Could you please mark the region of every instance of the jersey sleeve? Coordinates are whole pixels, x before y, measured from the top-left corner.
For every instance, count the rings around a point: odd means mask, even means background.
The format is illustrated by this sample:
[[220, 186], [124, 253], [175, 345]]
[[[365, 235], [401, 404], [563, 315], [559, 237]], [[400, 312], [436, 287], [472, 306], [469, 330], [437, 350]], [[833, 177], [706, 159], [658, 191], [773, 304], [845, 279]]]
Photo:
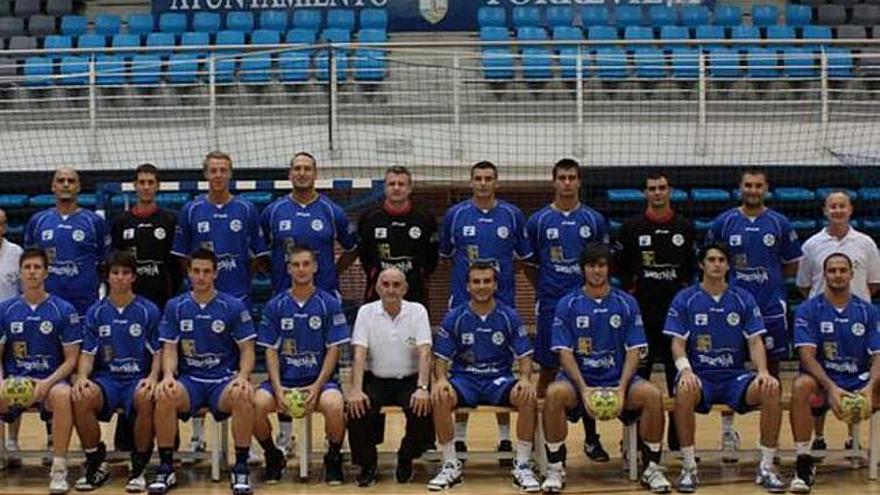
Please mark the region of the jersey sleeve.
[[350, 341], [350, 330], [344, 313], [341, 307], [339, 300], [334, 297], [327, 297], [327, 308], [329, 319], [329, 325], [328, 332], [326, 336], [326, 346], [330, 347], [344, 344]]
[[172, 254], [182, 257], [188, 257], [191, 251], [191, 227], [189, 220], [192, 203], [187, 203], [179, 212], [173, 240]]
[[38, 214], [32, 216], [28, 221], [25, 228], [23, 236], [23, 246], [25, 249], [30, 248], [37, 247], [38, 242], [35, 230], [36, 230], [39, 219], [41, 216], [38, 212]]
[[526, 220], [522, 210], [516, 209], [514, 215], [515, 229], [517, 237], [515, 250], [517, 255], [520, 259], [528, 259], [534, 254], [528, 238], [528, 234], [525, 227], [526, 225]]
[[455, 356], [457, 352], [457, 346], [456, 339], [454, 334], [455, 330], [455, 316], [456, 312], [450, 312], [444, 318], [434, 337], [433, 351], [435, 356], [446, 361], [451, 361]]
[[88, 310], [83, 320], [82, 331], [83, 341], [81, 347], [81, 352], [85, 354], [94, 355], [99, 351], [99, 343], [97, 330], [98, 324], [96, 320], [96, 312], [97, 305], [93, 305]]
[[809, 302], [803, 302], [797, 309], [794, 324], [794, 334], [793, 343], [795, 348], [805, 346], [814, 347], [818, 347], [820, 343], [819, 335], [814, 327], [808, 306], [810, 306]]
[[811, 288], [812, 286], [813, 274], [817, 267], [812, 256], [806, 250], [802, 259], [800, 260], [796, 276], [796, 286], [800, 288]]
[[268, 255], [269, 251], [266, 239], [257, 208], [252, 204], [248, 204], [247, 213], [248, 211], [248, 223], [250, 235], [249, 244], [249, 248], [255, 257]]
[[751, 338], [766, 333], [766, 330], [760, 308], [750, 294], [743, 294], [745, 297], [745, 305], [743, 313], [743, 316], [745, 320], [743, 326], [743, 333], [745, 338]]
[[880, 353], [880, 318], [878, 318], [878, 312], [875, 306], [867, 303], [868, 321], [866, 326], [869, 330], [871, 332], [868, 340], [868, 349], [870, 354]]
[[628, 317], [626, 323], [625, 341], [627, 350], [648, 346], [644, 328], [643, 319], [638, 304], [634, 298], [625, 299], [628, 309]]
[[723, 238], [723, 223], [724, 213], [714, 219], [706, 233], [705, 238], [705, 246], [716, 242], [726, 245], [726, 241]]
[[344, 251], [351, 251], [357, 248], [357, 238], [355, 230], [355, 226], [350, 223], [344, 212], [339, 206], [334, 204], [333, 207], [333, 219], [336, 230], [337, 240]]
[[782, 234], [780, 254], [782, 258], [782, 263], [792, 263], [802, 258], [803, 254], [800, 243], [798, 239], [797, 233], [792, 226], [788, 219], [784, 218], [781, 223], [783, 229]]
[[686, 340], [689, 337], [688, 314], [685, 301], [685, 292], [679, 292], [674, 298], [668, 310], [663, 332], [665, 335]]
[[440, 232], [439, 252], [440, 256], [447, 257], [452, 257], [455, 253], [453, 234], [453, 227], [452, 223], [454, 217], [453, 213], [454, 209], [452, 208], [446, 212], [443, 219]]
[[610, 229], [607, 221], [603, 215], [597, 212], [596, 212], [595, 216], [596, 222], [596, 227], [597, 237], [598, 241], [604, 244], [609, 245], [611, 240], [610, 235]]
[[253, 320], [250, 312], [244, 304], [236, 299], [230, 310], [229, 320], [233, 322], [232, 335], [237, 343], [242, 343], [256, 338], [257, 336], [254, 326]]
[[539, 217], [540, 210], [528, 218], [525, 225], [525, 236], [532, 254], [528, 259], [527, 262], [530, 266], [537, 267], [540, 265], [540, 248], [539, 243], [540, 239], [538, 229]]
[[63, 313], [61, 318], [63, 327], [61, 333], [61, 342], [63, 346], [81, 344], [83, 341], [83, 335], [82, 324], [79, 316], [76, 310], [73, 306], [68, 304], [64, 308], [65, 315]]
[[177, 344], [180, 338], [180, 330], [176, 315], [177, 307], [176, 301], [172, 300], [166, 306], [161, 320], [159, 326], [159, 340], [164, 343], [168, 343]]
[[278, 329], [278, 324], [277, 305], [274, 300], [266, 304], [263, 309], [260, 323], [258, 328], [257, 337], [257, 345], [268, 348], [277, 349], [280, 347], [280, 337]]
[[511, 328], [509, 328], [511, 346], [511, 350], [517, 359], [531, 355], [533, 352], [533, 347], [531, 341], [528, 336], [528, 330], [515, 310], [512, 310], [508, 312]]
[[416, 309], [416, 314], [414, 319], [414, 323], [416, 327], [416, 345], [420, 346], [425, 345], [432, 346], [432, 336], [429, 317], [426, 308], [422, 305], [418, 303], [414, 303], [418, 305]]
[[555, 352], [562, 350], [567, 350], [572, 351], [574, 348], [574, 340], [572, 332], [573, 324], [571, 312], [569, 305], [570, 298], [563, 298], [558, 303], [556, 307], [551, 333], [551, 350]]

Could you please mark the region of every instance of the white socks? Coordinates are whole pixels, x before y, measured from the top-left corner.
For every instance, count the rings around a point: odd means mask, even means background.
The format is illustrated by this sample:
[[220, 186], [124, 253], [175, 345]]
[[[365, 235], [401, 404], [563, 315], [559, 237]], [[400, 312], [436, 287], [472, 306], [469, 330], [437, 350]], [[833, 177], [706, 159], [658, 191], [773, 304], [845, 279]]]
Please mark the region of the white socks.
[[516, 466], [528, 465], [531, 455], [533, 443], [525, 441], [519, 440], [516, 443], [516, 460], [515, 462]]

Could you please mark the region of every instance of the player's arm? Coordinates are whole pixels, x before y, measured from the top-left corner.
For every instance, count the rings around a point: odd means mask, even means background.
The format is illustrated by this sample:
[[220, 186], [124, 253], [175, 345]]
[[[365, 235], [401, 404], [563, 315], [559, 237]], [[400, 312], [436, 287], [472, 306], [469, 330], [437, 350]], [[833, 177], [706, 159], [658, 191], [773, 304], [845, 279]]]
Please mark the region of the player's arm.
[[683, 392], [698, 391], [701, 387], [700, 380], [693, 370], [689, 362], [687, 355], [687, 338], [673, 335], [672, 337], [671, 350], [674, 363], [679, 372], [677, 385]]
[[370, 405], [369, 397], [363, 391], [363, 379], [368, 348], [359, 344], [353, 344], [352, 346], [354, 353], [351, 376], [351, 385], [347, 400], [350, 412], [354, 418], [359, 418], [365, 414]]
[[254, 339], [248, 339], [243, 341], [239, 341], [237, 345], [238, 345], [240, 357], [239, 358], [238, 377], [244, 380], [249, 381], [255, 365], [255, 346]]
[[[802, 345], [797, 347], [799, 355], [801, 367], [816, 380], [819, 384], [828, 394], [830, 406], [837, 417], [841, 417], [839, 408], [840, 400], [845, 391], [838, 386], [828, 375], [816, 358], [817, 347], [808, 345]], [[874, 359], [872, 363], [871, 373], [872, 379], [876, 373], [880, 373], [880, 365], [877, 364], [880, 360]]]
[[621, 389], [625, 390], [626, 387], [635, 375], [640, 362], [640, 350], [643, 347], [635, 347], [627, 350], [623, 367], [621, 374], [620, 385]]
[[344, 251], [339, 257], [336, 262], [337, 271], [340, 275], [346, 271], [355, 261], [357, 258], [357, 251], [353, 250], [349, 251]]
[[582, 375], [574, 357], [574, 352], [570, 349], [559, 349], [559, 353], [560, 365], [565, 373], [576, 386], [579, 392], [583, 392], [589, 389]]
[[320, 390], [329, 380], [333, 375], [338, 364], [339, 359], [341, 355], [341, 345], [331, 345], [327, 350], [320, 372], [315, 382], [315, 386]]
[[274, 393], [276, 397], [281, 397], [284, 389], [281, 383], [280, 370], [280, 362], [277, 349], [270, 347], [265, 347], [265, 354], [267, 373]]
[[80, 353], [80, 347], [79, 343], [65, 344], [63, 348], [64, 361], [55, 371], [42, 381], [46, 383], [46, 391], [56, 384], [72, 375], [77, 368], [77, 363]]
[[164, 342], [162, 349], [161, 355], [163, 382], [174, 382], [178, 364], [178, 346], [177, 342]]
[[87, 379], [91, 376], [94, 366], [94, 355], [87, 352], [81, 352], [77, 362], [77, 369], [76, 376], [77, 380]]

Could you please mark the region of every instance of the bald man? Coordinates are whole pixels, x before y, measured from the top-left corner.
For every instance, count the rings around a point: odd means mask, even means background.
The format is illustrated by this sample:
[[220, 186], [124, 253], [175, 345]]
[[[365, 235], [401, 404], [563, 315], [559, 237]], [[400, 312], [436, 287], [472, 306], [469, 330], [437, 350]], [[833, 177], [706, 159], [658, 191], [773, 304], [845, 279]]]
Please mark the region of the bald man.
[[373, 433], [381, 428], [379, 411], [383, 406], [392, 405], [403, 407], [406, 417], [406, 431], [398, 451], [395, 478], [400, 483], [408, 483], [413, 477], [412, 461], [421, 454], [421, 448], [432, 440], [428, 436], [432, 434], [430, 409], [429, 382], [432, 338], [428, 314], [423, 304], [403, 300], [408, 288], [405, 275], [396, 266], [384, 270], [379, 274], [376, 289], [380, 299], [360, 307], [354, 326], [352, 341], [354, 360], [351, 385], [348, 396], [349, 440], [352, 451], [352, 461], [361, 467], [356, 483], [363, 488], [374, 484], [378, 477], [376, 443], [382, 441]]

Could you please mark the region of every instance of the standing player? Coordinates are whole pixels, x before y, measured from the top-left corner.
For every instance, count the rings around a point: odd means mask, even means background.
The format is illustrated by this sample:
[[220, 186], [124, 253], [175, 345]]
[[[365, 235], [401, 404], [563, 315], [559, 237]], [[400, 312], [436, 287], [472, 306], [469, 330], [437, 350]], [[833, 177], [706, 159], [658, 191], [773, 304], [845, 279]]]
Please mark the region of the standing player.
[[[645, 211], [626, 220], [619, 231], [614, 247], [616, 273], [621, 282], [621, 288], [634, 295], [641, 309], [648, 343], [648, 355], [639, 370], [639, 375], [650, 381], [654, 362], [663, 362], [668, 394], [673, 394], [676, 374], [670, 351], [671, 339], [663, 334], [663, 327], [668, 309], [675, 294], [692, 282], [695, 264], [695, 235], [692, 222], [675, 211], [671, 204], [672, 187], [667, 176], [661, 172], [653, 172], [646, 177], [644, 191], [647, 204]], [[673, 415], [669, 414], [668, 443], [670, 450], [678, 451], [678, 442]]]
[[75, 486], [78, 491], [90, 491], [99, 487], [109, 479], [109, 471], [105, 468], [106, 447], [100, 440], [101, 431], [98, 420], [109, 421], [116, 410], [121, 407], [123, 413], [119, 415], [134, 422], [133, 432], [135, 447], [131, 453], [131, 464], [126, 492], [142, 492], [147, 487], [143, 472], [151, 457], [153, 432], [153, 394], [161, 368], [158, 337], [160, 314], [158, 307], [148, 299], [133, 292], [137, 268], [134, 257], [126, 251], [116, 251], [108, 261], [108, 296], [88, 309], [83, 328], [84, 341], [78, 363], [78, 379], [72, 391], [75, 424], [86, 456], [85, 473]]
[[[22, 251], [21, 247], [5, 238], [7, 226], [7, 216], [5, 211], [0, 208], [0, 302], [4, 301], [16, 296], [20, 293], [20, 280], [19, 261]], [[21, 457], [17, 455], [18, 447], [17, 437], [20, 426], [20, 420], [10, 426], [9, 440], [6, 439], [4, 422], [0, 421], [0, 442], [6, 442], [5, 446], [7, 453], [6, 459], [0, 459], [0, 471], [6, 467], [21, 467]]]
[[254, 413], [251, 398], [253, 388], [249, 380], [255, 363], [254, 341], [256, 335], [250, 313], [241, 299], [216, 290], [214, 282], [218, 276], [217, 260], [210, 250], [199, 249], [192, 253], [188, 275], [193, 290], [169, 300], [160, 325], [160, 339], [162, 343], [163, 379], [158, 383], [154, 419], [160, 463], [155, 479], [147, 488], [150, 494], [164, 494], [178, 483], [174, 467], [174, 441], [179, 419], [187, 420], [202, 407], [208, 407], [217, 422], [232, 415], [232, 430], [235, 446], [235, 463], [231, 471], [231, 487], [234, 495], [252, 494], [247, 463]]
[[[513, 472], [514, 484], [524, 492], [540, 491], [540, 486], [529, 464], [535, 427], [537, 400], [535, 389], [531, 379], [533, 349], [526, 330], [515, 309], [494, 298], [498, 285], [497, 273], [492, 263], [477, 260], [468, 268], [468, 290], [471, 300], [449, 311], [435, 336], [434, 353], [437, 358], [434, 365], [435, 377], [431, 393], [434, 423], [443, 458], [442, 470], [427, 484], [430, 491], [444, 490], [462, 482], [462, 463], [456, 456], [452, 415], [456, 406], [475, 407], [479, 405], [514, 406], [518, 411], [516, 457]], [[514, 359], [518, 364], [520, 378], [515, 378], [512, 369]]]
[[[790, 341], [787, 328], [784, 278], [795, 275], [802, 252], [796, 233], [787, 218], [778, 212], [765, 206], [764, 201], [769, 185], [766, 173], [759, 169], [747, 169], [742, 173], [740, 183], [741, 205], [726, 211], [713, 220], [711, 227], [707, 234], [707, 243], [721, 243], [727, 248], [731, 256], [730, 282], [745, 289], [753, 296], [761, 311], [767, 332], [764, 338], [768, 368], [773, 376], [778, 377], [779, 361], [788, 357]], [[726, 462], [736, 462], [738, 458], [739, 435], [733, 428], [733, 415], [723, 415], [722, 420], [722, 459]]]
[[544, 427], [546, 432], [548, 465], [542, 489], [545, 493], [560, 493], [565, 483], [564, 461], [566, 456], [564, 445], [568, 430], [565, 415], [574, 422], [588, 413], [584, 405], [596, 386], [615, 388], [621, 406], [620, 418], [639, 422], [640, 436], [645, 443], [644, 458], [647, 464], [640, 481], [654, 493], [666, 493], [672, 488], [660, 464], [663, 429], [663, 395], [657, 387], [636, 374], [642, 350], [647, 346], [638, 305], [632, 296], [610, 286], [609, 275], [610, 254], [606, 245], [594, 244], [586, 247], [580, 260], [585, 276], [585, 284], [562, 298], [558, 303], [554, 322], [551, 348], [559, 354], [563, 372], [548, 388], [544, 409]]
[[[593, 209], [580, 203], [579, 198], [582, 178], [579, 164], [571, 159], [562, 159], [555, 164], [552, 171], [554, 191], [554, 201], [531, 216], [526, 224], [526, 232], [533, 256], [529, 258], [526, 273], [535, 287], [537, 295], [537, 330], [535, 340], [535, 359], [541, 366], [538, 388], [539, 397], [543, 397], [547, 386], [554, 380], [559, 368], [559, 357], [551, 348], [551, 336], [556, 305], [560, 298], [583, 285], [584, 278], [579, 261], [585, 247], [591, 242], [608, 243], [608, 228], [604, 217]], [[596, 425], [592, 417], [583, 415], [585, 434], [584, 450], [591, 459], [600, 462], [607, 462], [609, 458], [596, 433]]]
[[376, 289], [379, 273], [392, 266], [404, 273], [409, 289], [403, 299], [428, 306], [427, 280], [436, 268], [438, 260], [437, 225], [433, 215], [415, 206], [411, 199], [413, 186], [410, 170], [401, 166], [387, 168], [385, 176], [385, 196], [384, 201], [361, 216], [358, 222], [358, 250], [362, 266], [367, 278], [364, 301], [369, 302], [379, 299]]
[[[445, 214], [440, 236], [440, 256], [451, 259], [452, 267], [451, 294], [449, 308], [452, 309], [469, 301], [468, 288], [468, 275], [470, 265], [478, 261], [488, 262], [497, 270], [497, 292], [495, 297], [508, 306], [515, 307], [515, 258], [525, 259], [533, 255], [525, 234], [525, 218], [521, 210], [512, 204], [496, 198], [496, 191], [498, 187], [498, 175], [496, 165], [487, 161], [481, 161], [471, 167], [471, 186], [474, 196], [451, 207]], [[500, 440], [498, 452], [512, 452], [510, 437], [509, 415], [500, 413], [497, 417]], [[455, 427], [456, 449], [463, 453], [467, 450], [465, 442], [467, 423], [467, 415], [461, 415], [457, 418]]]
[[38, 249], [27, 249], [19, 259], [23, 294], [0, 303], [0, 352], [3, 362], [0, 372], [0, 388], [4, 378], [15, 376], [33, 378], [36, 384], [32, 401], [23, 408], [11, 407], [0, 399], [0, 419], [6, 422], [15, 421], [27, 407], [37, 406], [43, 419], [52, 416], [53, 458], [51, 463], [49, 493], [62, 494], [69, 492], [66, 457], [73, 426], [73, 417], [70, 400], [69, 378], [75, 370], [82, 337], [78, 313], [70, 303], [46, 291], [45, 283], [48, 277], [49, 261], [45, 252]]
[[853, 262], [845, 253], [835, 253], [826, 257], [823, 263], [824, 291], [798, 307], [795, 321], [794, 342], [799, 352], [802, 372], [793, 382], [790, 418], [797, 458], [796, 471], [789, 488], [793, 493], [809, 493], [814, 482], [815, 470], [810, 450], [811, 412], [814, 397], [821, 397], [825, 404], [821, 409], [831, 408], [839, 418], [842, 396], [852, 393], [864, 393], [870, 404], [880, 404], [880, 360], [875, 357], [880, 350], [880, 330], [876, 308], [867, 301], [852, 292]]
[[[695, 453], [695, 412], [708, 413], [714, 404], [725, 404], [739, 414], [744, 414], [757, 407], [761, 407], [759, 448], [761, 455], [755, 482], [772, 493], [785, 492], [785, 486], [774, 469], [773, 460], [777, 449], [781, 415], [779, 382], [769, 371], [762, 337], [766, 332], [759, 307], [748, 291], [736, 285], [728, 285], [729, 255], [723, 244], [710, 244], [701, 251], [699, 259], [703, 273], [701, 282], [680, 291], [674, 298], [669, 310], [664, 332], [673, 338], [672, 353], [679, 373], [675, 397], [675, 416], [683, 460], [682, 470], [677, 485], [678, 491], [684, 493], [695, 492], [699, 483]], [[745, 370], [745, 362], [749, 356], [758, 373]]]
[[317, 263], [315, 253], [302, 246], [297, 246], [290, 253], [288, 263], [292, 284], [288, 290], [274, 296], [265, 306], [256, 342], [266, 350], [266, 364], [269, 377], [257, 390], [253, 398], [256, 413], [254, 435], [264, 450], [266, 457], [265, 482], [275, 483], [281, 480], [285, 457], [272, 440], [269, 415], [281, 409], [286, 391], [290, 389], [301, 389], [306, 392], [306, 410], [320, 412], [324, 417], [329, 448], [324, 457], [325, 481], [333, 486], [343, 483], [341, 448], [345, 432], [344, 405], [337, 374], [337, 366], [341, 352], [341, 345], [349, 341], [349, 329], [337, 296], [314, 286]]

